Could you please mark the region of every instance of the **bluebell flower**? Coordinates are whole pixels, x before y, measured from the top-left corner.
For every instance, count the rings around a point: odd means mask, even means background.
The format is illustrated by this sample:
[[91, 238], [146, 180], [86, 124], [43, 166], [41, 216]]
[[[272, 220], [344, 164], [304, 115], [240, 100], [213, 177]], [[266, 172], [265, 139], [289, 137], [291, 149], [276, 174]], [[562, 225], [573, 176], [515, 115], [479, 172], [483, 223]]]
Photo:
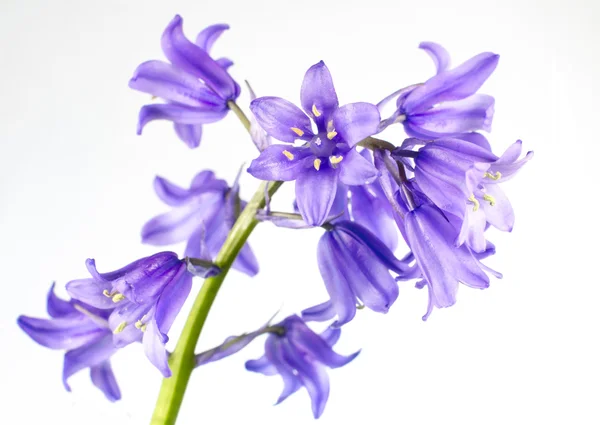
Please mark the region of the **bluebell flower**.
[[116, 271], [105, 273], [97, 272], [94, 259], [88, 259], [86, 265], [92, 277], [68, 282], [66, 288], [71, 297], [97, 309], [110, 311], [108, 318], [108, 325], [113, 334], [112, 339], [115, 347], [122, 347], [136, 341], [142, 341], [146, 356], [161, 372], [164, 376], [171, 376], [165, 345], [168, 339], [167, 333], [190, 292], [192, 281], [192, 275], [188, 273], [186, 261], [179, 259], [174, 252], [162, 252], [138, 260]]
[[280, 375], [284, 382], [284, 388], [276, 403], [279, 404], [302, 387], [306, 388], [311, 399], [314, 418], [319, 418], [323, 412], [329, 395], [329, 379], [327, 373], [327, 368], [336, 368], [346, 365], [357, 356], [359, 352], [346, 356], [335, 353], [332, 348], [338, 340], [341, 333], [340, 329], [329, 328], [320, 335], [312, 331], [301, 318], [295, 315], [287, 318], [277, 326], [282, 328], [282, 332], [269, 334], [265, 343], [265, 355], [255, 360], [246, 361], [246, 368], [250, 371], [261, 373], [268, 376]]
[[398, 285], [390, 273], [391, 271], [397, 274], [399, 279], [410, 279], [417, 270], [409, 265], [411, 258], [400, 260], [395, 257], [392, 251], [372, 233], [357, 223], [342, 220], [332, 225], [331, 230], [324, 233], [319, 242], [317, 252], [319, 269], [330, 297], [329, 301], [303, 311], [302, 315], [304, 319], [322, 321], [331, 319], [337, 315], [338, 319], [334, 326], [341, 326], [354, 318], [358, 300], [371, 310], [385, 314], [398, 297]]
[[[270, 136], [289, 145], [273, 145], [267, 148], [250, 165], [247, 172], [261, 180], [296, 181], [296, 199], [300, 213], [309, 225], [319, 226], [328, 218], [337, 191], [338, 181], [348, 185], [361, 185], [371, 183], [377, 178], [377, 170], [355, 150], [356, 143], [377, 132], [380, 116], [376, 106], [368, 103], [354, 103], [339, 107], [337, 96], [329, 70], [321, 60], [307, 71], [301, 89], [301, 103], [304, 111], [288, 101], [277, 97], [261, 97], [251, 102], [251, 109], [259, 123]], [[297, 140], [302, 142], [301, 146], [291, 145]], [[316, 127], [316, 132], [312, 126], [313, 121]]]
[[143, 106], [139, 113], [138, 135], [148, 122], [159, 119], [172, 121], [179, 138], [191, 148], [198, 147], [202, 136], [202, 125], [218, 121], [225, 117], [228, 111], [227, 101], [235, 100], [239, 95], [241, 89], [228, 73], [227, 69], [232, 63], [229, 59], [223, 58], [215, 60], [209, 55], [212, 45], [222, 33], [229, 28], [226, 24], [219, 24], [208, 27], [198, 34], [195, 44], [188, 40], [182, 30], [183, 19], [177, 15], [168, 25], [162, 36], [162, 49], [170, 63], [154, 60], [142, 63], [135, 71], [129, 83], [129, 87], [166, 100], [165, 104], [151, 104]]
[[425, 139], [435, 139], [447, 136], [457, 137], [463, 134], [481, 130], [490, 132], [494, 109], [494, 97], [476, 93], [495, 69], [500, 55], [488, 52], [477, 55], [455, 68], [449, 69], [449, 55], [445, 49], [435, 43], [425, 42], [418, 46], [425, 50], [434, 60], [438, 73], [422, 84], [397, 92], [396, 110], [393, 115], [382, 123], [380, 130], [397, 121], [402, 123], [408, 135]]
[[108, 318], [112, 311], [111, 309], [99, 309], [76, 300], [65, 301], [54, 295], [54, 283], [47, 296], [47, 309], [50, 319], [36, 318], [22, 315], [18, 319], [18, 326], [35, 341], [41, 345], [52, 349], [65, 350], [63, 373], [63, 382], [66, 389], [72, 391], [67, 381], [72, 375], [84, 369], [89, 368], [92, 382], [111, 402], [121, 399], [121, 393], [112, 370], [110, 358], [118, 349], [113, 343], [111, 331], [108, 324]]
[[[166, 204], [174, 208], [171, 211], [154, 217], [145, 224], [142, 230], [142, 241], [150, 245], [163, 246], [187, 241], [185, 256], [209, 260], [215, 258], [225, 240], [239, 213], [246, 205], [245, 201], [240, 201], [238, 195], [239, 187], [236, 181], [231, 189], [224, 180], [217, 179], [212, 171], [205, 170], [198, 173], [193, 179], [189, 188], [183, 188], [161, 177], [155, 177], [154, 188], [159, 198]], [[259, 269], [258, 262], [247, 242], [241, 250], [232, 267], [250, 276], [256, 275]]]

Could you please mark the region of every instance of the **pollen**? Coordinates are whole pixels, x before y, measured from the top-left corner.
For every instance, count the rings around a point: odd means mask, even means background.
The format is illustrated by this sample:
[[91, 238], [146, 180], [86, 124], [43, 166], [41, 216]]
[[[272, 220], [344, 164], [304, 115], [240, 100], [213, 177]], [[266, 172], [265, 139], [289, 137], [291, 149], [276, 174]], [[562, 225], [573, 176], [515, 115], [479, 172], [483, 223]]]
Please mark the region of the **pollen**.
[[312, 109], [312, 111], [315, 116], [316, 117], [320, 117], [321, 115], [321, 113], [317, 108], [315, 104], [313, 104]]
[[343, 159], [343, 156], [341, 155], [337, 155], [339, 156], [330, 156], [329, 158], [329, 162], [333, 165], [339, 164]]
[[112, 293], [111, 295], [107, 289], [106, 289], [104, 290], [103, 290], [102, 294], [107, 297], [110, 298], [112, 297]]
[[119, 293], [115, 293], [112, 297], [112, 301], [115, 303], [117, 303], [125, 299], [125, 296], [123, 294]]
[[473, 211], [478, 211], [478, 210], [480, 206], [479, 201], [474, 197], [476, 196], [472, 195], [468, 198], [468, 202], [469, 201], [474, 204]]
[[332, 140], [338, 133], [334, 130], [331, 131], [327, 133], [327, 138], [330, 140]]
[[300, 137], [302, 137], [304, 135], [304, 131], [300, 129], [295, 127], [291, 127], [291, 130], [295, 133]]
[[118, 334], [122, 332], [125, 328], [127, 326], [127, 322], [125, 321], [123, 321], [117, 326], [113, 332], [113, 334]]
[[317, 158], [315, 159], [313, 164], [315, 169], [318, 171], [320, 170], [321, 163], [321, 159]]
[[294, 155], [290, 152], [287, 150], [285, 150], [282, 152], [285, 157], [290, 161], [294, 159]]
[[484, 200], [489, 202], [490, 206], [494, 206], [496, 203], [496, 201], [494, 197], [490, 195], [486, 194], [483, 197]]
[[334, 127], [333, 126], [333, 120], [329, 120], [331, 121], [328, 121], [327, 126], [327, 130], [328, 132], [333, 131]]
[[146, 332], [147, 326], [147, 324], [143, 324], [140, 328], [140, 329], [142, 332]]
[[496, 172], [493, 174], [489, 173], [491, 172], [487, 172], [484, 174], [484, 178], [488, 178], [495, 181], [500, 179], [502, 175], [501, 174], [500, 172]]
[[135, 325], [134, 326], [138, 329], [142, 329], [140, 328], [144, 325], [142, 321], [141, 320], [137, 320], [139, 321], [135, 322]]

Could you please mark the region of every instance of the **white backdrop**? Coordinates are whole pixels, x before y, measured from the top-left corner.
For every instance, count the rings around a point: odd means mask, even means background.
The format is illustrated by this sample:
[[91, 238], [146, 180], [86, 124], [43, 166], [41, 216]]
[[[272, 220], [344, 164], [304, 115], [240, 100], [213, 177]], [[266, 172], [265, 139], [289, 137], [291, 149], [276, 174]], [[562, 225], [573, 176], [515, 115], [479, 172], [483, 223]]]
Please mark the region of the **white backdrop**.
[[[597, 56], [599, 3], [593, 0], [551, 1], [307, 1], [79, 1], [3, 0], [0, 6], [0, 261], [3, 282], [0, 300], [0, 394], [3, 423], [94, 424], [147, 424], [161, 380], [138, 344], [120, 352], [113, 362], [124, 400], [110, 405], [82, 371], [72, 379], [73, 394], [64, 391], [60, 380], [63, 355], [36, 345], [15, 325], [18, 314], [44, 316], [46, 290], [54, 279], [60, 284], [86, 275], [84, 259], [94, 256], [101, 271], [112, 270], [156, 249], [139, 244], [142, 223], [166, 209], [153, 194], [152, 179], [157, 173], [185, 186], [197, 171], [209, 166], [231, 181], [242, 162], [252, 159], [256, 152], [234, 116], [206, 128], [201, 148], [193, 151], [177, 140], [168, 123], [150, 123], [142, 138], [135, 135], [137, 112], [149, 97], [126, 88], [135, 66], [149, 58], [162, 58], [159, 40], [163, 29], [175, 13], [181, 14], [189, 37], [208, 24], [227, 21], [233, 28], [216, 44], [216, 50], [237, 62], [231, 72], [238, 81], [249, 79], [259, 95], [276, 95], [298, 102], [302, 76], [309, 66], [324, 58], [332, 73], [341, 103], [364, 100], [374, 102], [395, 89], [427, 78], [434, 70], [429, 58], [415, 47], [423, 40], [438, 41], [450, 50], [455, 65], [481, 51], [499, 52], [501, 63], [482, 91], [496, 96], [496, 113], [491, 141], [498, 154], [518, 137], [537, 155], [506, 188], [518, 216], [513, 234], [492, 234], [499, 254], [488, 263], [506, 276], [484, 292], [461, 287], [457, 306], [434, 312], [427, 323], [420, 321], [426, 307], [426, 294], [405, 283], [391, 312], [385, 316], [363, 311], [345, 328], [337, 351], [347, 353], [363, 348], [356, 361], [331, 373], [331, 397], [320, 423], [487, 424], [600, 423], [599, 386], [597, 239], [597, 142], [594, 128], [600, 64]], [[254, 280], [232, 271], [219, 295], [200, 342], [200, 348], [212, 347], [228, 335], [247, 331], [263, 323], [283, 303], [283, 315], [325, 300], [326, 294], [316, 266], [315, 246], [321, 231], [284, 231], [263, 224], [250, 239], [263, 269]], [[272, 406], [281, 389], [281, 381], [244, 371], [243, 361], [261, 354], [262, 340], [236, 356], [195, 372], [181, 412], [180, 424], [264, 423], [312, 424], [308, 395], [303, 390], [279, 406]], [[243, 179], [243, 194], [251, 195], [257, 183], [249, 175]], [[289, 187], [277, 202], [285, 206], [292, 199]], [[400, 131], [388, 135], [395, 142], [402, 140]], [[179, 318], [174, 331], [180, 330], [184, 317]], [[238, 103], [248, 105], [246, 92]]]

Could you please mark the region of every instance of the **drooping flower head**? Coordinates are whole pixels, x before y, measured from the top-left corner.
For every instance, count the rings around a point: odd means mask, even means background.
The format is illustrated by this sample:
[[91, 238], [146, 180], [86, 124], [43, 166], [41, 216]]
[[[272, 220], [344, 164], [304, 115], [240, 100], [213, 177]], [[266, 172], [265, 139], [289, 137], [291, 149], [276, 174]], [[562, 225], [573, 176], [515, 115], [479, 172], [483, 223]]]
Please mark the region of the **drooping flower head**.
[[[435, 43], [423, 42], [419, 47], [425, 50], [433, 59], [438, 73], [424, 83], [397, 92], [397, 108], [393, 115], [382, 123], [381, 129], [395, 122], [402, 122], [408, 135], [425, 139], [435, 139], [447, 136], [459, 137], [463, 134], [481, 130], [490, 131], [494, 110], [494, 97], [476, 93], [498, 65], [499, 55], [487, 52], [477, 55], [455, 68], [449, 70], [450, 58], [448, 52], [441, 46]], [[391, 96], [379, 103], [381, 107], [389, 100]]]
[[[187, 241], [185, 256], [210, 260], [215, 258], [225, 240], [241, 209], [247, 204], [239, 199], [239, 186], [236, 181], [231, 189], [224, 180], [217, 179], [212, 171], [205, 170], [198, 173], [193, 179], [189, 188], [183, 188], [161, 177], [156, 177], [154, 184], [155, 191], [159, 198], [166, 204], [174, 208], [171, 211], [154, 217], [145, 224], [142, 230], [142, 241], [150, 245], [163, 246]], [[233, 264], [234, 268], [250, 276], [258, 274], [258, 262], [247, 242], [241, 250]]]
[[398, 286], [390, 271], [396, 273], [400, 279], [408, 279], [414, 277], [416, 269], [409, 265], [411, 257], [401, 260], [397, 259], [391, 250], [370, 231], [356, 223], [347, 221], [333, 223], [331, 230], [324, 233], [319, 242], [317, 252], [319, 269], [330, 297], [329, 301], [303, 311], [302, 315], [304, 319], [322, 321], [331, 319], [337, 315], [336, 326], [341, 326], [354, 318], [359, 301], [373, 311], [386, 313], [398, 297]]
[[330, 389], [327, 368], [336, 368], [346, 365], [357, 356], [359, 352], [346, 356], [335, 353], [332, 348], [339, 339], [341, 333], [340, 329], [329, 328], [319, 335], [312, 331], [301, 318], [295, 315], [287, 318], [279, 324], [274, 326], [283, 329], [280, 333], [270, 333], [265, 343], [265, 355], [255, 360], [246, 361], [246, 368], [250, 371], [256, 372], [269, 376], [280, 375], [284, 382], [284, 388], [276, 403], [279, 404], [302, 387], [306, 388], [311, 399], [314, 418], [319, 418], [323, 412], [328, 398]]
[[[348, 104], [340, 108], [329, 70], [321, 60], [307, 71], [301, 89], [301, 103], [304, 111], [288, 101], [277, 97], [261, 97], [251, 102], [251, 109], [259, 123], [270, 136], [289, 145], [273, 145], [264, 150], [250, 165], [248, 172], [255, 177], [263, 180], [296, 181], [296, 200], [300, 212], [307, 223], [316, 226], [320, 225], [327, 219], [336, 195], [338, 181], [348, 185], [361, 185], [373, 182], [378, 174], [372, 164], [355, 151], [355, 147], [358, 142], [376, 133], [380, 118], [377, 106], [364, 102]], [[296, 141], [301, 141], [301, 146], [291, 145]]]
[[123, 347], [135, 341], [142, 341], [146, 355], [151, 362], [166, 376], [170, 376], [165, 345], [168, 339], [167, 333], [191, 290], [192, 276], [187, 270], [186, 262], [179, 259], [174, 252], [162, 252], [138, 260], [116, 271], [105, 273], [97, 272], [94, 259], [87, 259], [86, 264], [92, 277], [69, 282], [66, 287], [68, 292], [73, 298], [97, 309], [109, 311], [108, 325], [113, 334], [112, 339], [115, 347]]
[[99, 309], [76, 300], [65, 301], [54, 295], [54, 283], [47, 296], [47, 309], [50, 319], [36, 318], [22, 315], [18, 318], [17, 322], [21, 329], [40, 345], [53, 349], [66, 350], [63, 371], [63, 382], [66, 389], [71, 392], [68, 380], [75, 373], [86, 368], [90, 368], [90, 376], [93, 384], [104, 393], [105, 397], [111, 401], [117, 401], [122, 397], [110, 364], [110, 357], [117, 351], [117, 347], [113, 344], [112, 332], [107, 321], [113, 309]]
[[161, 119], [173, 121], [177, 136], [191, 148], [199, 147], [202, 134], [202, 125], [218, 121], [225, 117], [228, 111], [227, 102], [235, 99], [239, 96], [240, 88], [227, 72], [227, 68], [233, 64], [229, 59], [223, 58], [215, 60], [209, 55], [212, 46], [219, 36], [230, 27], [223, 24], [212, 25], [199, 33], [194, 44], [183, 33], [182, 25], [183, 21], [177, 14], [168, 25], [162, 36], [162, 50], [170, 63], [154, 60], [144, 62], [138, 67], [129, 83], [130, 87], [165, 100], [164, 104], [147, 104], [139, 111], [138, 134], [140, 134], [145, 125], [151, 121]]

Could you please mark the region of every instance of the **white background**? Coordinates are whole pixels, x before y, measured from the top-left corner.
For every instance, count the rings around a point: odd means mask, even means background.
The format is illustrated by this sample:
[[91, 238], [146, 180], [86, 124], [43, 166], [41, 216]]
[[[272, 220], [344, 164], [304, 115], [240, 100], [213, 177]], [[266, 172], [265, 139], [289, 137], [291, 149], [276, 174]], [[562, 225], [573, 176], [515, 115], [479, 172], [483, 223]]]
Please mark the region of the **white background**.
[[[253, 159], [255, 150], [234, 116], [206, 128], [201, 148], [193, 151], [176, 139], [168, 122], [149, 124], [142, 138], [135, 135], [137, 111], [150, 97], [127, 89], [127, 81], [139, 62], [162, 58], [159, 39], [163, 29], [175, 13], [183, 15], [185, 31], [191, 38], [206, 25], [225, 21], [233, 27], [216, 45], [216, 52], [236, 61], [232, 73], [237, 80], [249, 79], [259, 94], [280, 96], [298, 103], [302, 76], [309, 66], [324, 58], [332, 73], [341, 102], [376, 101], [399, 87], [422, 81], [434, 73], [430, 59], [416, 48], [421, 40], [437, 41], [449, 48], [455, 65], [482, 51], [499, 52], [501, 63], [482, 91], [496, 96], [496, 113], [491, 141], [498, 154], [519, 137], [536, 156], [506, 188], [518, 216], [513, 234], [491, 233], [499, 254], [487, 263], [505, 274], [485, 292], [462, 287], [455, 307], [435, 311], [427, 323], [420, 321], [426, 307], [426, 293], [402, 283], [400, 298], [387, 316], [362, 311], [345, 329], [337, 350], [344, 353], [364, 349], [354, 362], [331, 373], [331, 396], [320, 424], [356, 423], [461, 424], [600, 423], [599, 400], [598, 296], [597, 153], [598, 41], [599, 2], [591, 0], [553, 1], [294, 1], [29, 1], [3, 0], [0, 6], [0, 265], [2, 285], [0, 300], [0, 395], [3, 423], [148, 424], [160, 383], [160, 375], [147, 361], [139, 344], [119, 352], [113, 362], [124, 400], [110, 405], [82, 371], [72, 379], [73, 394], [65, 392], [61, 383], [62, 354], [36, 345], [15, 326], [18, 314], [45, 316], [45, 293], [53, 279], [62, 287], [68, 280], [86, 276], [84, 259], [94, 256], [101, 271], [113, 270], [156, 249], [140, 245], [139, 229], [147, 219], [166, 210], [152, 192], [152, 179], [157, 173], [185, 186], [196, 172], [208, 166], [230, 182], [242, 162]], [[231, 272], [211, 313], [198, 348], [210, 348], [229, 335], [254, 329], [282, 305], [285, 315], [327, 299], [316, 265], [315, 246], [321, 231], [284, 231], [262, 224], [250, 239], [263, 269], [254, 280]], [[195, 372], [181, 412], [180, 424], [260, 423], [265, 424], [313, 424], [308, 396], [304, 390], [274, 408], [281, 380], [245, 372], [243, 362], [262, 353], [262, 342], [256, 342], [243, 353]], [[257, 182], [247, 175], [242, 182], [245, 196], [251, 195]], [[278, 201], [282, 209], [291, 200], [291, 184]], [[387, 135], [395, 144], [403, 140], [401, 131]], [[238, 102], [245, 106], [249, 100], [245, 92]]]

